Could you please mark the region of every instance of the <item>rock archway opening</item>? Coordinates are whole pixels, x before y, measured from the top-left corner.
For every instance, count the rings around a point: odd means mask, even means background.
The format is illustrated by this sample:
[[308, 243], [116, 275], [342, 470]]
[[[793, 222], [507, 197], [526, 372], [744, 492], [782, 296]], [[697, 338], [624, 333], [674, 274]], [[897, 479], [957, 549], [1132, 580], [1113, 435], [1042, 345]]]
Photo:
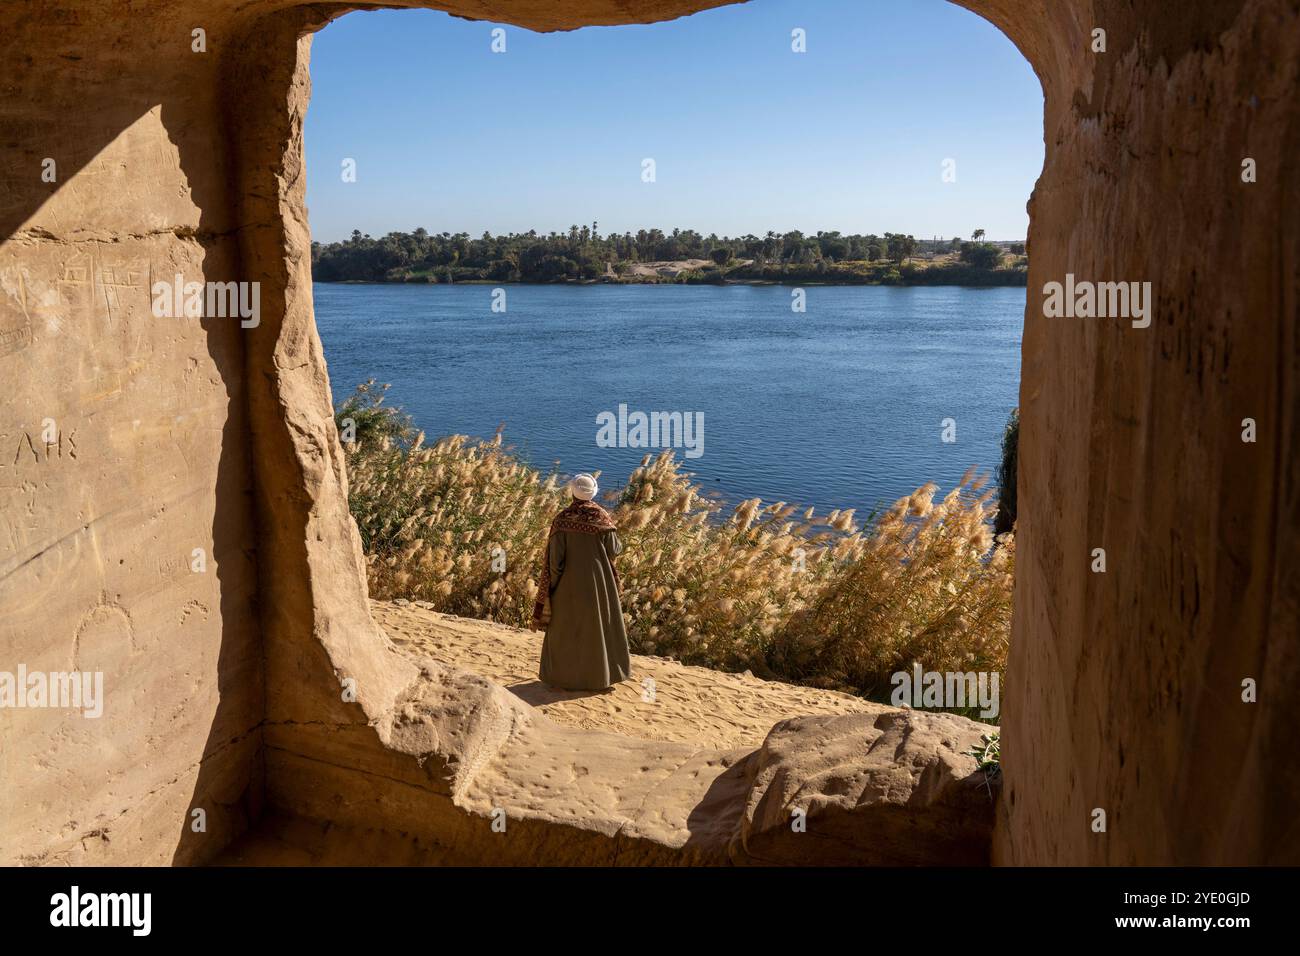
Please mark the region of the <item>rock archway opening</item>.
[[[1017, 388], [1026, 267], [1024, 203], [1041, 151], [1039, 87], [1018, 52], [988, 25], [947, 3], [907, 26], [907, 39], [871, 40], [900, 22], [838, 22], [855, 7], [825, 13], [841, 30], [835, 41], [824, 19], [743, 6], [667, 25], [547, 36], [417, 12], [354, 13], [313, 38], [313, 104], [305, 122], [316, 324], [323, 340], [373, 599], [400, 641], [492, 677], [558, 714], [591, 709], [537, 682], [535, 643], [420, 612], [525, 626], [534, 603], [541, 545], [569, 472], [596, 470], [621, 527], [625, 618], [634, 653], [914, 706], [941, 705], [995, 723], [1010, 627], [1012, 543], [1015, 469], [1000, 460]], [[911, 45], [966, 51], [941, 74], [898, 77], [910, 103], [927, 103], [937, 129], [890, 149], [900, 111], [863, 109], [855, 134], [839, 133], [845, 108], [811, 109], [795, 87], [838, 78], [837, 98], [868, 101], [875, 82], [852, 71], [862, 61], [892, 72], [881, 51]], [[737, 110], [732, 76], [763, 76], [762, 116], [781, 116], [805, 103], [796, 150], [783, 124], [735, 144], [755, 117]], [[665, 116], [651, 94], [701, 47], [716, 50], [741, 33], [753, 50], [720, 55], [710, 74], [699, 64]], [[454, 133], [426, 103], [413, 50], [435, 54], [457, 79], [439, 85], [461, 114]], [[620, 726], [689, 737], [688, 726], [663, 727], [630, 705]], [[956, 533], [973, 546], [922, 567], [941, 536]], [[938, 574], [944, 596], [920, 610], [915, 589]], [[861, 632], [928, 634], [887, 648]], [[584, 103], [576, 116], [537, 110], [536, 103]], [[781, 174], [797, 177], [779, 198], [760, 187]], [[821, 40], [821, 64], [804, 69], [810, 35]], [[625, 687], [631, 705], [663, 682]], [[914, 570], [880, 600], [894, 567]], [[983, 122], [964, 117], [971, 103], [988, 107]], [[594, 75], [605, 76], [600, 94], [581, 95]], [[527, 103], [505, 95], [532, 80]], [[495, 642], [496, 662], [476, 648]]]

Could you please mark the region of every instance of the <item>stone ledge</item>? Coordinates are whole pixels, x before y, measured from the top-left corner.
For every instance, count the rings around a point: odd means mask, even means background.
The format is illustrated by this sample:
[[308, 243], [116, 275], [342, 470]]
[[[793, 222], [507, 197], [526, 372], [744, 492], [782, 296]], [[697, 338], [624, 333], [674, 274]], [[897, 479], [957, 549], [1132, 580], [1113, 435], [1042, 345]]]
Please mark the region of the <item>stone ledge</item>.
[[[756, 746], [716, 747], [709, 741], [643, 738], [559, 722], [574, 715], [561, 700], [549, 715], [493, 681], [457, 668], [460, 660], [420, 658], [409, 644], [406, 651], [421, 673], [393, 708], [392, 722], [373, 736], [357, 727], [299, 726], [288, 736], [267, 727], [268, 801], [282, 813], [360, 832], [383, 833], [380, 843], [402, 858], [422, 853], [433, 863], [615, 865], [844, 864], [987, 864], [993, 821], [993, 800], [973, 757], [966, 753], [989, 727], [952, 715], [899, 711], [839, 695], [745, 678], [660, 661], [663, 683], [677, 688], [708, 679], [723, 708], [754, 719], [744, 697], [767, 690], [766, 705], [812, 693], [849, 712], [785, 717]], [[486, 643], [514, 642], [520, 650], [538, 642], [538, 635], [407, 607], [400, 612], [476, 636]], [[280, 837], [271, 834], [236, 847], [225, 859], [265, 852]], [[791, 812], [805, 810], [807, 832], [791, 831]], [[377, 863], [389, 858], [388, 849], [353, 860]], [[318, 832], [302, 822], [294, 832]], [[378, 607], [380, 621], [393, 617]], [[624, 718], [611, 711], [612, 726]], [[323, 856], [338, 859], [337, 847]]]

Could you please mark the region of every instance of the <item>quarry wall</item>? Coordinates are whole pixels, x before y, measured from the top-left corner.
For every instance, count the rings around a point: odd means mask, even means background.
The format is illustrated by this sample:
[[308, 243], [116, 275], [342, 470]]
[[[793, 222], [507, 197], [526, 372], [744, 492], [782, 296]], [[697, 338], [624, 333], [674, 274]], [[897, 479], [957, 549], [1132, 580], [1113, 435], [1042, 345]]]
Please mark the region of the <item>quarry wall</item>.
[[[447, 802], [447, 831], [470, 826], [479, 771], [524, 740], [557, 755], [583, 740], [535, 725], [490, 685], [400, 657], [368, 616], [360, 541], [351, 522], [325, 364], [313, 321], [302, 143], [311, 33], [353, 6], [280, 0], [49, 0], [0, 10], [0, 671], [103, 673], [103, 715], [48, 708], [0, 709], [0, 863], [198, 863], [213, 859], [267, 808], [392, 827], [421, 814], [422, 789]], [[1300, 6], [1290, 0], [961, 0], [1004, 31], [1031, 63], [1044, 88], [1045, 167], [1030, 201], [1030, 275], [1023, 350], [1017, 586], [1012, 654], [1002, 722], [1004, 781], [992, 856], [1001, 863], [1252, 863], [1300, 861], [1300, 836], [1290, 819], [1300, 786], [1289, 729], [1300, 679], [1297, 437], [1300, 145]], [[540, 30], [662, 20], [720, 4], [695, 0], [451, 0], [419, 5]], [[1151, 283], [1148, 321], [1043, 315], [1043, 287], [1074, 281]], [[184, 312], [184, 283], [258, 283], [258, 314], [195, 319], [158, 313], [152, 288], [180, 276], [174, 312]]]

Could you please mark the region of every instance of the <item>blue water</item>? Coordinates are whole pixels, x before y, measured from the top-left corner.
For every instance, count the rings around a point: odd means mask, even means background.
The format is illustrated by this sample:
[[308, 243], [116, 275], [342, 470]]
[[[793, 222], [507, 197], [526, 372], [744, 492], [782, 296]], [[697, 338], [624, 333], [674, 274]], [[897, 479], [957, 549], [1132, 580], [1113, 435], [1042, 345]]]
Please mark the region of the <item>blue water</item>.
[[[857, 507], [862, 515], [933, 479], [946, 491], [972, 464], [990, 474], [996, 469], [1006, 417], [1018, 401], [1019, 353], [1025, 296], [1023, 288], [807, 287], [807, 312], [793, 313], [789, 286], [506, 285], [506, 312], [491, 312], [492, 285], [315, 285], [315, 307], [336, 403], [369, 377], [391, 384], [388, 403], [403, 406], [431, 438], [454, 433], [488, 437], [504, 422], [506, 443], [536, 466], [569, 474], [600, 469], [602, 490], [623, 484], [646, 450], [597, 447], [597, 415], [625, 403], [630, 411], [704, 412], [703, 456], [684, 460], [704, 489], [732, 502], [754, 496], [830, 508]], [[941, 441], [942, 422], [956, 419], [957, 442]]]

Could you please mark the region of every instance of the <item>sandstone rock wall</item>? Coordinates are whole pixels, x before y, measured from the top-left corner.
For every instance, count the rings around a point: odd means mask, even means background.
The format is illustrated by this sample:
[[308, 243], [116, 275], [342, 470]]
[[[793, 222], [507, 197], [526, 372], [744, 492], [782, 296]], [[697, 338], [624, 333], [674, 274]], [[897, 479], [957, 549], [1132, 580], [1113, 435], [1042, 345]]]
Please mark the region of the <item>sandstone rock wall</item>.
[[[124, 4], [37, 3], [6, 6], [0, 13], [0, 240], [0, 671], [99, 672], [104, 675], [104, 713], [96, 720], [61, 709], [0, 709], [0, 863], [172, 863], [202, 859], [212, 835], [237, 833], [261, 795], [262, 669], [243, 343], [238, 323], [153, 317], [149, 289], [158, 280], [238, 279], [237, 214], [218, 60], [191, 56], [187, 43], [173, 41], [188, 19], [162, 3], [129, 15]], [[191, 805], [206, 809], [206, 835], [187, 827]]]
[[[465, 753], [501, 754], [520, 726], [488, 688], [402, 659], [370, 620], [321, 351], [312, 320], [301, 143], [310, 33], [348, 5], [270, 0], [49, 0], [0, 10], [0, 612], [0, 669], [103, 671], [106, 712], [96, 721], [53, 710], [0, 710], [0, 862], [194, 862], [213, 858], [266, 804], [309, 816], [332, 813], [363, 827], [369, 811], [396, 829], [423, 809], [405, 780], [420, 778], [450, 801]], [[1023, 364], [1019, 565], [1011, 685], [1004, 699], [1005, 796], [996, 851], [1004, 863], [1298, 861], [1291, 809], [1299, 787], [1288, 734], [1297, 683], [1297, 280], [1300, 12], [1295, 1], [962, 0], [1004, 30], [1032, 63], [1045, 89], [1046, 166], [1031, 203], [1031, 269]], [[719, 4], [703, 0], [449, 0], [443, 9], [545, 29], [660, 19]], [[1069, 272], [1085, 279], [1151, 281], [1157, 304], [1149, 329], [1111, 320], [1044, 319], [1033, 291]], [[155, 318], [148, 290], [179, 272], [186, 281], [260, 282], [261, 323]], [[467, 789], [447, 827], [479, 826]], [[1259, 703], [1241, 704], [1241, 680], [1259, 681]], [[1258, 441], [1241, 443], [1241, 419], [1256, 419]], [[1093, 28], [1107, 30], [1107, 53], [1090, 52]], [[1243, 158], [1257, 161], [1258, 182], [1241, 183]], [[1107, 549], [1106, 574], [1088, 569], [1097, 547]], [[1095, 808], [1107, 810], [1107, 833], [1090, 831]], [[205, 30], [207, 52], [193, 52], [192, 30]], [[193, 808], [206, 811], [206, 831], [189, 826]], [[493, 742], [466, 752], [462, 738]]]
[[[1297, 704], [1300, 494], [1296, 372], [1300, 370], [1300, 178], [1295, 159], [1300, 141], [1300, 6], [1293, 2], [1116, 3], [1046, 4], [1047, 20], [1034, 29], [1022, 4], [992, 4], [992, 18], [1025, 48], [1044, 84], [1046, 163], [1030, 204], [1030, 271], [1021, 385], [1020, 514], [1014, 629], [1003, 723], [1007, 792], [998, 844], [1003, 862], [1121, 864], [1300, 862], [1300, 833], [1290, 820], [1300, 777], [1289, 740]], [[1123, 320], [1044, 318], [1040, 290], [1069, 274], [1091, 281], [1150, 281], [1155, 310], [1146, 329]], [[1258, 682], [1258, 703], [1242, 702], [1245, 679]], [[1106, 30], [1106, 53], [1090, 50], [1094, 28]], [[1257, 182], [1243, 182], [1243, 160], [1257, 163]], [[1093, 572], [1094, 549], [1105, 549], [1106, 571]], [[1255, 421], [1257, 441], [1242, 442], [1245, 419]], [[1095, 811], [1105, 811], [1106, 833], [1092, 831]]]

